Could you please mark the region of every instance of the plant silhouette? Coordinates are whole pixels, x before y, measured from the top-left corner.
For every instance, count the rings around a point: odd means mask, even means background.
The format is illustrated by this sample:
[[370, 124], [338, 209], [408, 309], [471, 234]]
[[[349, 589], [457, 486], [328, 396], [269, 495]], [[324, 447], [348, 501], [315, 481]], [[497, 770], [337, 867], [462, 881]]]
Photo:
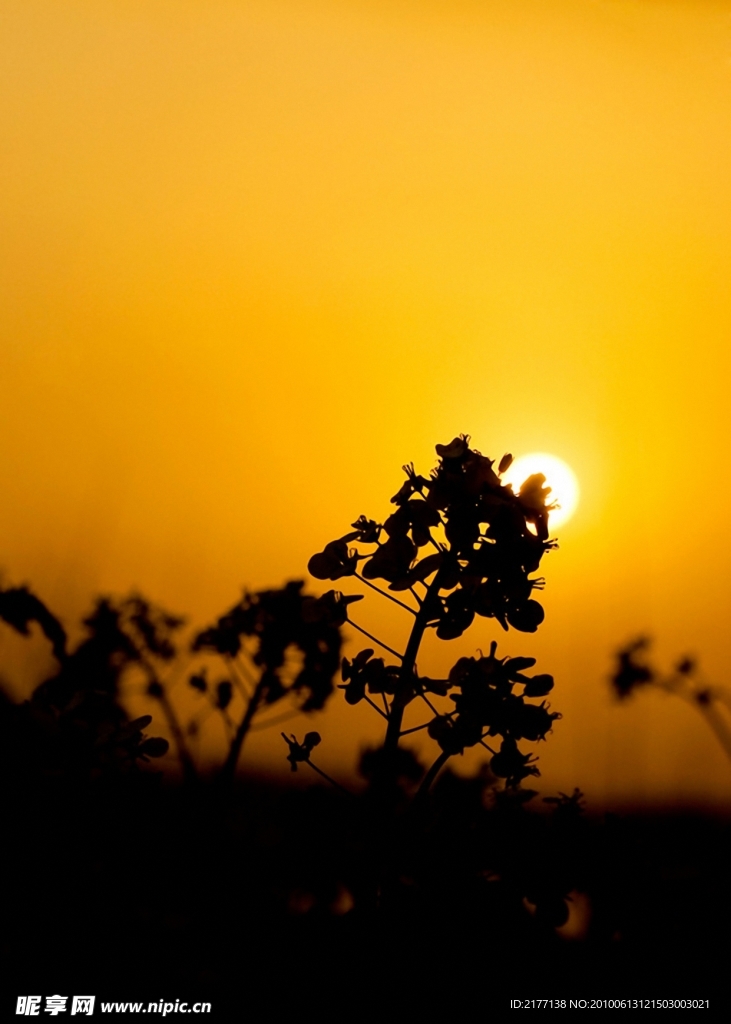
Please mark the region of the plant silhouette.
[[[183, 647], [177, 637], [185, 621], [155, 606], [137, 594], [120, 600], [100, 599], [84, 624], [88, 636], [69, 654], [66, 634], [58, 619], [25, 586], [0, 591], [0, 618], [20, 634], [28, 636], [30, 624], [35, 621], [50, 644], [59, 669], [35, 689], [31, 699], [13, 710], [17, 720], [7, 730], [17, 740], [11, 763], [28, 762], [37, 767], [45, 762], [62, 777], [74, 774], [91, 775], [138, 770], [140, 762], [167, 754], [168, 740], [144, 735], [153, 720], [150, 714], [131, 721], [120, 701], [123, 680], [131, 675], [142, 676], [144, 692], [160, 708], [176, 747], [184, 778], [191, 783], [201, 772], [189, 749], [188, 738], [196, 732], [195, 720], [184, 724], [172, 698], [171, 665], [209, 652], [221, 657], [228, 675], [210, 687], [205, 666], [188, 674], [188, 685], [209, 698], [211, 708], [224, 718], [230, 733], [229, 749], [217, 776], [226, 783], [233, 779], [244, 742], [260, 711], [286, 700], [298, 713], [321, 709], [333, 690], [333, 678], [339, 666], [341, 643], [340, 625], [345, 621], [347, 600], [333, 591], [319, 598], [303, 595], [303, 582], [292, 581], [280, 589], [245, 594], [237, 604]], [[229, 714], [235, 691], [239, 696], [240, 720], [234, 723]], [[292, 651], [300, 654], [297, 672], [291, 673]]]
[[168, 740], [144, 734], [153, 719], [149, 714], [131, 721], [119, 702], [120, 678], [134, 665], [154, 676], [157, 663], [169, 660], [175, 652], [169, 636], [182, 622], [157, 610], [137, 596], [116, 604], [103, 598], [84, 621], [87, 635], [72, 652], [68, 652], [66, 633], [57, 618], [25, 587], [7, 588], [0, 593], [0, 618], [19, 633], [28, 636], [30, 623], [36, 622], [50, 643], [59, 669], [36, 688], [30, 700], [19, 705], [5, 704], [3, 752], [6, 772], [21, 778], [38, 777], [76, 784], [113, 778], [139, 772], [140, 762], [163, 756], [168, 750]]
[[[243, 977], [248, 992], [275, 967], [295, 992], [339, 993], [341, 1010], [367, 989], [378, 1009], [395, 1005], [394, 985], [411, 1011], [418, 997], [430, 1007], [438, 991], [450, 1013], [466, 993], [498, 990], [501, 977], [534, 984], [587, 977], [589, 963], [646, 967], [643, 951], [652, 946], [670, 955], [690, 932], [705, 963], [714, 951], [698, 937], [711, 903], [722, 927], [731, 915], [728, 893], [728, 833], [707, 823], [591, 821], [579, 790], [536, 800], [537, 753], [560, 716], [549, 704], [555, 680], [507, 646], [517, 633], [534, 633], [543, 622], [541, 562], [556, 543], [549, 535], [550, 493], [541, 475], [528, 478], [517, 493], [501, 481], [512, 457], [494, 463], [462, 436], [437, 447], [438, 465], [424, 478], [410, 464], [383, 522], [362, 516], [309, 560], [315, 579], [358, 592], [310, 595], [298, 579], [279, 588], [249, 592], [204, 629], [195, 630], [139, 594], [96, 600], [79, 641], [71, 645], [61, 621], [26, 586], [0, 589], [0, 620], [22, 636], [42, 635], [55, 665], [26, 702], [0, 696], [0, 806], [6, 826], [7, 892], [0, 942], [8, 977], [27, 977], [31, 992], [38, 964], [62, 964], [68, 976], [90, 964], [96, 978], [136, 977], [159, 999], [160, 985], [199, 985], [198, 996]], [[290, 716], [319, 712], [333, 699], [368, 707], [383, 728], [382, 742], [359, 756], [363, 786], [343, 787], [316, 763], [329, 738], [311, 729], [298, 736], [283, 725]], [[709, 718], [726, 697], [705, 683], [687, 658], [666, 678], [642, 661], [642, 644], [621, 653], [614, 682], [620, 696], [650, 684], [682, 693]], [[313, 770], [314, 786], [288, 788], [239, 769], [251, 730], [284, 726], [282, 754], [292, 771]], [[448, 644], [479, 622], [508, 635], [454, 661], [447, 673], [429, 672], [423, 647], [427, 636]], [[355, 612], [371, 590], [408, 624], [400, 651], [366, 631]], [[200, 762], [194, 737], [213, 720], [223, 727], [226, 743], [214, 768]], [[484, 763], [471, 778], [452, 772], [452, 759], [469, 750], [484, 752]], [[591, 906], [582, 949], [564, 940], [584, 904]], [[343, 633], [351, 628], [368, 637], [363, 648], [342, 659]], [[136, 718], [124, 707], [131, 690], [149, 702]], [[418, 735], [431, 755], [423, 765], [411, 746]], [[706, 879], [696, 868], [713, 862]], [[240, 987], [231, 1012], [241, 1011]]]
[[610, 678], [611, 685], [617, 698], [622, 701], [627, 700], [639, 689], [652, 688], [678, 697], [697, 709], [711, 729], [721, 745], [726, 756], [731, 760], [731, 729], [728, 723], [728, 715], [731, 708], [731, 696], [728, 689], [708, 682], [703, 676], [696, 661], [688, 656], [681, 657], [671, 671], [663, 673], [647, 661], [646, 655], [651, 645], [650, 639], [640, 636], [619, 650], [616, 655], [615, 669]]
[[[488, 654], [458, 658], [445, 678], [427, 675], [420, 661], [421, 646], [429, 630], [445, 643], [463, 635], [478, 617], [496, 622], [504, 631], [535, 632], [544, 618], [543, 608], [533, 595], [546, 583], [537, 573], [544, 554], [557, 545], [548, 535], [549, 491], [542, 473], [528, 477], [517, 493], [500, 479], [513, 460], [508, 454], [497, 464], [470, 446], [468, 435], [435, 447], [439, 462], [427, 479], [405, 465], [405, 480], [390, 502], [397, 507], [381, 523], [362, 514], [344, 535], [332, 541], [310, 559], [308, 569], [316, 579], [331, 581], [355, 580], [382, 596], [411, 620], [402, 652], [394, 649], [359, 625], [350, 608], [364, 593], [343, 598], [348, 623], [384, 652], [368, 646], [342, 662], [340, 687], [349, 706], [366, 702], [385, 724], [382, 747], [365, 753], [359, 767], [368, 784], [366, 795], [373, 815], [368, 837], [371, 900], [380, 913], [400, 913], [405, 901], [440, 913], [469, 899], [480, 906], [495, 893], [482, 887], [486, 877], [499, 880], [515, 921], [524, 912], [521, 899], [534, 907], [536, 924], [552, 929], [566, 923], [567, 900], [580, 875], [576, 849], [570, 854], [557, 838], [567, 821], [574, 839], [583, 807], [580, 791], [547, 800], [557, 813], [551, 827], [542, 816], [527, 813], [527, 805], [538, 794], [521, 783], [539, 774], [536, 755], [523, 745], [543, 742], [559, 716], [546, 701], [555, 684], [551, 674], [530, 674], [535, 658], [497, 655], [498, 642], [491, 641]], [[476, 779], [467, 782], [444, 770], [451, 757], [480, 746], [490, 758]], [[321, 736], [311, 732], [302, 743], [285, 735], [293, 770], [303, 762], [320, 771], [310, 757]], [[409, 747], [409, 736], [422, 731], [433, 741], [436, 756], [425, 771]]]
[[[498, 465], [469, 446], [469, 437], [462, 435], [447, 445], [436, 445], [439, 463], [428, 479], [416, 473], [412, 464], [403, 468], [407, 478], [390, 502], [397, 507], [381, 524], [362, 515], [345, 535], [329, 543], [309, 560], [309, 572], [321, 581], [357, 578], [414, 618], [402, 654], [366, 632], [348, 614], [348, 621], [396, 660], [388, 664], [369, 647], [342, 663], [343, 690], [348, 705], [366, 701], [386, 722], [381, 764], [384, 772], [395, 771], [401, 738], [423, 728], [441, 751], [421, 781], [420, 794], [426, 793], [449, 758], [479, 744], [491, 754], [490, 770], [514, 790], [526, 777], [539, 775], [535, 755], [522, 750], [518, 743], [543, 741], [559, 716], [544, 699], [555, 686], [552, 675], [526, 675], [536, 662], [532, 657], [497, 657], [497, 642], [491, 641], [489, 655], [459, 658], [445, 678], [432, 678], [419, 670], [418, 655], [427, 630], [446, 641], [460, 637], [478, 616], [496, 621], [506, 631], [535, 632], [545, 616], [541, 604], [531, 596], [546, 582], [535, 574], [546, 551], [556, 546], [548, 537], [549, 491], [542, 473], [528, 477], [517, 494], [500, 479], [513, 460], [506, 454]], [[404, 727], [404, 715], [416, 704], [432, 716], [422, 724]], [[389, 590], [380, 589], [373, 581], [383, 580]], [[410, 595], [411, 604], [394, 595]]]

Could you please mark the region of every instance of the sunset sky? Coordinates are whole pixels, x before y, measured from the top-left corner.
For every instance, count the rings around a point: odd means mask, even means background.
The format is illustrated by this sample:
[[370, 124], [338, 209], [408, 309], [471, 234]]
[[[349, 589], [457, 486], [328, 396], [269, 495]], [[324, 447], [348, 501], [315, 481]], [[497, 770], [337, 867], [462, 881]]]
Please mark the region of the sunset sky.
[[[483, 618], [461, 640], [429, 646], [439, 669], [497, 639], [503, 654], [534, 654], [557, 681], [552, 704], [565, 715], [540, 751], [543, 792], [580, 786], [595, 806], [654, 801], [730, 806], [731, 768], [699, 715], [673, 698], [650, 692], [617, 707], [606, 684], [613, 649], [639, 633], [654, 635], [661, 665], [689, 652], [699, 656], [710, 680], [731, 685], [730, 601], [731, 141], [731, 2], [634, 0], [5, 0], [0, 21], [0, 393], [2, 490], [0, 567], [5, 584], [28, 583], [72, 628], [98, 593], [123, 594], [134, 588], [201, 627], [237, 600], [243, 586], [255, 589], [306, 576], [307, 559], [363, 513], [382, 520], [408, 461], [425, 475], [435, 463], [434, 445], [466, 432], [485, 455], [546, 451], [566, 460], [579, 478], [582, 502], [544, 562], [546, 620], [536, 636], [508, 633]], [[343, 779], [379, 730], [364, 707], [348, 708], [338, 694], [326, 714], [309, 722], [324, 735], [318, 763]], [[11, 659], [5, 682], [16, 696], [27, 693], [48, 655], [41, 641], [23, 644], [2, 627], [0, 645]], [[358, 608], [359, 621], [398, 644], [406, 625], [374, 596]], [[254, 735], [244, 762], [282, 765], [286, 750], [276, 731]]]

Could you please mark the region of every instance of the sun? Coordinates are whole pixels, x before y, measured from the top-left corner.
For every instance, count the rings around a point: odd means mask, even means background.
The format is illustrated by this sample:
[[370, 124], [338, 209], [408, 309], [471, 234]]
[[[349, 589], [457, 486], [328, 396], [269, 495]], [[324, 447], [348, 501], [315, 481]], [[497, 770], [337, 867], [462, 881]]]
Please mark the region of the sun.
[[503, 483], [510, 483], [517, 494], [521, 485], [531, 474], [542, 473], [545, 477], [547, 486], [551, 488], [549, 499], [557, 502], [559, 507], [549, 513], [549, 527], [553, 529], [567, 522], [575, 512], [578, 504], [580, 491], [578, 481], [572, 469], [561, 459], [551, 454], [536, 452], [517, 457], [501, 478]]

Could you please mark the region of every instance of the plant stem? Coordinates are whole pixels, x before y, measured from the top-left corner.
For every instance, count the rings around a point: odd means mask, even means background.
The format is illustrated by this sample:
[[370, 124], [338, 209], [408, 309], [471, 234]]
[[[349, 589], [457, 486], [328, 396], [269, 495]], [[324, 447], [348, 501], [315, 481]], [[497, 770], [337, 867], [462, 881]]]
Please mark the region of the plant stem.
[[439, 713], [432, 703], [426, 696], [423, 691], [418, 694], [427, 704], [430, 709], [436, 715], [440, 714]]
[[172, 735], [175, 741], [185, 781], [190, 782], [194, 781], [197, 777], [195, 766], [189, 753], [177, 716], [163, 688], [161, 694], [158, 698]]
[[157, 693], [156, 698], [161, 706], [169, 728], [175, 742], [185, 782], [194, 782], [197, 778], [197, 772], [193, 761], [188, 751], [183, 732], [174, 709], [163, 686], [160, 682], [155, 669], [146, 658], [142, 657], [141, 664], [149, 680], [149, 684], [157, 686]]
[[243, 718], [231, 744], [227, 758], [220, 772], [220, 777], [226, 782], [231, 782], [234, 776], [238, 760], [244, 740], [251, 726], [252, 721], [264, 694], [266, 683], [263, 675], [256, 686], [250, 700]]
[[241, 667], [228, 654], [224, 659], [233, 680], [233, 682], [241, 696], [246, 700], [250, 699], [251, 693], [248, 689], [249, 681], [243, 673]]
[[731, 760], [731, 732], [726, 724], [712, 703], [705, 704], [695, 700], [696, 705], [704, 716], [710, 727], [721, 744], [727, 757]]
[[382, 718], [388, 719], [388, 714], [381, 710], [374, 701], [373, 701], [365, 694], [365, 699]]
[[305, 763], [317, 773], [336, 788], [351, 796], [353, 795], [344, 787], [333, 779], [309, 760], [308, 759]]
[[366, 585], [378, 593], [392, 601], [411, 613], [411, 614], [416, 615], [417, 613], [414, 609], [387, 592], [378, 587], [365, 578], [360, 573], [356, 572], [353, 574]]
[[[404, 689], [411, 685], [418, 651], [431, 614], [433, 598], [438, 594], [442, 576], [442, 571], [440, 567], [427, 591], [422, 605], [415, 619], [403, 658], [399, 675], [400, 686]], [[391, 710], [383, 748], [392, 752], [396, 750], [401, 732], [403, 716], [405, 708], [393, 705]]]
[[302, 714], [301, 708], [293, 708], [286, 712], [281, 713], [266, 720], [258, 721], [250, 726], [250, 731], [255, 731], [268, 728], [272, 726], [280, 724]]
[[[696, 690], [691, 691], [679, 689], [683, 681], [678, 681], [674, 676], [667, 679], [659, 681], [656, 685], [668, 692], [681, 697], [699, 710], [722, 746], [727, 757], [731, 760], [731, 731], [713, 702], [719, 698], [707, 690], [702, 691]], [[701, 699], [703, 691], [706, 695], [706, 699]]]
[[427, 772], [422, 781], [417, 792], [415, 799], [424, 799], [436, 777], [443, 766], [452, 755], [446, 751], [442, 751]]
[[348, 618], [346, 621], [363, 634], [393, 655], [403, 661], [403, 656], [392, 648], [382, 642], [376, 637], [354, 622], [352, 619]]
[[401, 731], [400, 735], [402, 736], [422, 730], [428, 727], [432, 722], [426, 722], [421, 725], [416, 727], [412, 727]]

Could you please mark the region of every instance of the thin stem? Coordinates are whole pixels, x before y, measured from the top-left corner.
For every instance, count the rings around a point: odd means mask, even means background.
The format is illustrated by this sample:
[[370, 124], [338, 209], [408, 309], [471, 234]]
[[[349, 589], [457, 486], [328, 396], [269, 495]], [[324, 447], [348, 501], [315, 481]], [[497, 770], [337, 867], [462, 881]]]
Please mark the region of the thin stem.
[[719, 688], [712, 692], [715, 699], [725, 704], [729, 708], [731, 708], [731, 695], [724, 689]]
[[384, 713], [377, 705], [366, 694], [365, 699], [370, 706], [383, 718], [388, 719], [388, 714]]
[[[205, 705], [198, 714], [189, 721], [186, 731], [187, 736], [192, 740], [196, 742], [200, 739], [201, 731], [201, 727], [205, 722], [214, 709], [209, 705]], [[191, 732], [191, 726], [194, 730]]]
[[381, 695], [384, 708], [387, 718], [390, 713], [390, 709], [388, 703], [385, 692], [382, 692]]
[[703, 715], [724, 749], [726, 756], [731, 760], [731, 732], [726, 724], [723, 720], [714, 706], [710, 703], [703, 703], [696, 698], [695, 703]]
[[263, 697], [266, 686], [266, 680], [263, 674], [252, 695], [243, 718], [229, 748], [229, 753], [221, 770], [220, 777], [227, 782], [232, 782], [238, 760], [244, 740], [251, 726], [253, 718]]
[[685, 692], [681, 689], [679, 689], [679, 685], [682, 686], [683, 680], [679, 680], [673, 677], [665, 679], [657, 679], [654, 685], [672, 695], [678, 696], [691, 702], [694, 702], [694, 697], [692, 692]]
[[372, 583], [356, 571], [354, 575], [366, 585], [378, 593], [392, 601], [411, 613], [412, 615], [416, 615], [417, 613], [414, 609]]
[[428, 727], [431, 723], [430, 721], [419, 726], [403, 730], [400, 732], [400, 736], [404, 736], [414, 732], [422, 730]]
[[194, 763], [189, 753], [177, 715], [171, 703], [163, 686], [160, 682], [153, 666], [143, 657], [141, 663], [152, 685], [156, 686], [156, 698], [161, 706], [169, 728], [175, 742], [184, 777], [187, 782], [196, 781], [197, 775]]
[[256, 685], [256, 678], [251, 672], [248, 666], [241, 656], [241, 651], [235, 657], [235, 663], [248, 683], [254, 688]]
[[158, 699], [161, 705], [169, 727], [175, 741], [185, 780], [189, 782], [197, 778], [196, 769], [188, 751], [186, 743], [176, 714], [166, 693], [163, 689]]
[[438, 711], [431, 702], [426, 696], [423, 691], [418, 694], [427, 704], [432, 711], [433, 711], [436, 716], [440, 713]]
[[[401, 666], [399, 677], [400, 686], [404, 689], [411, 686], [417, 654], [430, 616], [432, 602], [438, 592], [442, 576], [442, 568], [440, 567], [427, 591], [425, 598], [413, 625]], [[404, 708], [394, 706], [391, 711], [384, 745], [385, 749], [392, 751], [397, 750], [403, 720]]]
[[176, 662], [167, 673], [165, 680], [165, 688], [169, 692], [180, 683], [181, 676], [189, 663], [189, 659], [186, 658], [182, 660], [179, 657]]
[[238, 663], [228, 654], [224, 660], [229, 669], [235, 686], [242, 697], [248, 701], [251, 696], [251, 691], [249, 687], [250, 680], [244, 675], [242, 670]]
[[419, 787], [415, 799], [424, 799], [439, 772], [452, 755], [446, 751], [442, 751], [427, 772]]
[[258, 721], [249, 728], [252, 732], [270, 727], [299, 716], [302, 712], [300, 708], [296, 708], [263, 721]]
[[376, 637], [354, 622], [352, 619], [348, 618], [347, 622], [381, 647], [398, 658], [403, 661], [404, 656], [400, 654], [392, 648], [382, 642]]
[[415, 590], [413, 586], [409, 586], [409, 590], [412, 594], [412, 595], [417, 602], [420, 607], [422, 603], [422, 600], [418, 595]]
[[215, 709], [210, 703], [206, 703], [192, 720], [198, 725], [200, 725], [205, 722]]
[[352, 797], [352, 795], [349, 790], [348, 790], [332, 778], [308, 759], [305, 763], [328, 782], [338, 789]]
[[[731, 760], [731, 732], [721, 716], [713, 705], [714, 695], [706, 689], [689, 691], [680, 688], [684, 680], [673, 675], [663, 680], [658, 680], [655, 685], [669, 693], [680, 697], [698, 709], [703, 716], [721, 744], [727, 757]], [[708, 695], [703, 699], [702, 694]]]

